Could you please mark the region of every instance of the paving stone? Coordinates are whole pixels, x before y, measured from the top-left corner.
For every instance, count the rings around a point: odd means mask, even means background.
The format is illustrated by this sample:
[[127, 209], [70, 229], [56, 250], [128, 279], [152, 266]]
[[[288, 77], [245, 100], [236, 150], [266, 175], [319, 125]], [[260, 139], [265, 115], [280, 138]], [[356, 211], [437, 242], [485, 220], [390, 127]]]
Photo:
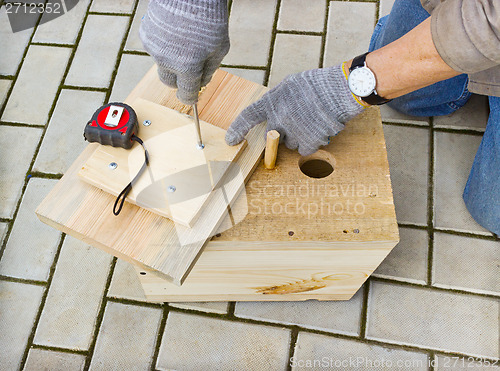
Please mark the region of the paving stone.
[[221, 69], [230, 73], [241, 77], [245, 79], [262, 85], [264, 80], [265, 75], [265, 71], [263, 70], [242, 69], [225, 67]]
[[396, 0], [380, 0], [379, 11], [379, 16], [380, 18], [384, 16], [389, 14], [395, 1]]
[[127, 305], [112, 302], [108, 302], [97, 340], [90, 368], [92, 370], [151, 370], [152, 361], [157, 334], [162, 316], [161, 309], [147, 307]]
[[178, 369], [193, 370], [278, 370], [286, 368], [290, 337], [290, 333], [287, 329], [257, 325], [187, 314], [170, 312], [168, 318], [159, 353], [156, 368], [162, 370]]
[[481, 360], [468, 357], [442, 356], [435, 356], [433, 363], [436, 371], [447, 371], [451, 370], [455, 371], [466, 370], [493, 371], [497, 371], [500, 367], [500, 361], [495, 361], [487, 363], [486, 360]]
[[0, 110], [3, 105], [5, 101], [5, 99], [12, 83], [11, 80], [0, 80]]
[[387, 105], [381, 105], [380, 109], [382, 120], [383, 122], [394, 123], [399, 123], [420, 125], [425, 126], [429, 125], [429, 117], [424, 117], [410, 116], [399, 112], [391, 108]]
[[0, 126], [0, 146], [2, 155], [0, 157], [0, 189], [0, 217], [9, 218], [13, 216], [18, 200], [21, 195], [22, 187], [24, 183], [24, 179], [27, 172], [39, 140], [42, 133], [42, 129], [5, 126]]
[[434, 117], [434, 126], [438, 128], [469, 129], [484, 131], [488, 120], [489, 112], [489, 108], [488, 97], [474, 94], [464, 106], [452, 114], [445, 116], [438, 116]]
[[[129, 18], [120, 16], [89, 15], [87, 19], [83, 33], [73, 61], [67, 77], [66, 76], [65, 85], [97, 87], [100, 88], [107, 88], [110, 82], [111, 76], [115, 68], [117, 57], [125, 31], [128, 25]], [[113, 4], [116, 2], [108, 2]]]
[[115, 0], [111, 1], [107, 0], [94, 0], [91, 6], [90, 11], [94, 12], [113, 13], [125, 13], [130, 14], [133, 10], [136, 0]]
[[478, 147], [481, 141], [481, 136], [436, 132], [435, 135], [435, 147], [434, 188], [434, 210], [435, 226], [441, 228], [452, 229], [486, 234], [490, 234], [486, 229], [477, 224], [467, 210], [464, 202], [462, 198], [463, 191]]
[[27, 360], [23, 371], [38, 371], [43, 370], [52, 371], [83, 370], [85, 362], [85, 357], [84, 355], [50, 351], [42, 349], [32, 349], [29, 351]]
[[[75, 43], [88, 7], [90, 0], [79, 0], [75, 6], [75, 7], [63, 15], [49, 21], [49, 22], [40, 24], [37, 28], [33, 40], [34, 42], [38, 42], [60, 44], [73, 44]], [[44, 18], [50, 16], [50, 13], [46, 13], [42, 18], [43, 23]]]
[[433, 285], [448, 288], [456, 288], [460, 289], [500, 295], [500, 243], [496, 241], [492, 241], [477, 239], [442, 233], [435, 233], [434, 237], [433, 268]]
[[241, 0], [233, 2], [229, 22], [229, 34], [231, 42], [231, 48], [228, 54], [223, 61], [225, 65], [267, 66], [268, 58], [276, 7], [276, 0]]
[[[89, 120], [96, 109], [103, 104], [105, 93], [63, 89], [56, 104], [55, 110], [50, 121], [41, 146], [33, 167], [33, 171], [56, 174], [63, 174], [69, 167], [88, 144], [82, 136], [85, 123]], [[69, 130], [69, 127], [81, 129]]]
[[118, 101], [119, 102], [124, 100], [152, 66], [153, 66], [154, 62], [151, 57], [147, 56], [137, 55], [123, 54], [121, 60], [110, 98], [110, 102]]
[[330, 2], [325, 51], [324, 67], [333, 66], [353, 58], [367, 51], [369, 43], [374, 27], [376, 4], [363, 2], [346, 2], [334, 1]]
[[429, 133], [427, 129], [410, 127], [404, 127], [389, 125], [384, 125], [384, 132], [388, 154], [396, 213], [398, 222], [403, 223], [413, 223], [423, 225], [427, 225], [427, 203], [428, 183], [429, 161]]
[[373, 275], [379, 277], [400, 279], [406, 281], [416, 283], [425, 284], [427, 280], [428, 232], [423, 230], [401, 227], [399, 229], [400, 237], [400, 241], [375, 271]]
[[[286, 34], [277, 34], [276, 39], [271, 67], [270, 77], [268, 86], [271, 88], [281, 82], [287, 75], [304, 71], [319, 67], [319, 62], [321, 50], [321, 36], [294, 35]], [[290, 63], [289, 55], [293, 55], [293, 63]]]
[[36, 216], [34, 211], [52, 188], [53, 188], [56, 182], [55, 180], [32, 178], [29, 182], [23, 198], [3, 255], [0, 261], [0, 274], [13, 277], [42, 281], [46, 281], [60, 240], [60, 232], [53, 228], [41, 222]]
[[29, 49], [18, 77], [6, 106], [5, 110], [2, 116], [3, 121], [42, 125], [46, 124], [48, 119], [48, 115], [62, 79], [72, 50], [65, 47], [53, 47], [32, 45]]
[[362, 288], [348, 301], [339, 301], [333, 302], [323, 301], [281, 302], [239, 302], [236, 304], [235, 315], [238, 317], [254, 319], [270, 322], [291, 325], [299, 325], [303, 327], [324, 331], [342, 333], [352, 335], [358, 335], [360, 330], [360, 326], [363, 292]]
[[145, 51], [145, 50], [139, 36], [139, 31], [141, 22], [144, 15], [146, 13], [149, 1], [147, 0], [139, 0], [137, 8], [125, 46], [124, 50], [141, 51]]
[[64, 242], [49, 291], [37, 329], [34, 340], [35, 344], [71, 349], [88, 350], [91, 341], [95, 323], [101, 302], [108, 275], [112, 256], [71, 237], [67, 236]]
[[2, 350], [0, 353], [0, 363], [2, 370], [14, 370], [18, 369], [26, 347], [28, 339], [32, 329], [44, 289], [45, 287], [4, 281], [0, 281], [0, 342]]
[[0, 60], [0, 75], [15, 75], [19, 64], [21, 61], [30, 38], [33, 32], [33, 29], [29, 29], [14, 33], [12, 31], [6, 11], [6, 7], [0, 7], [0, 49], [2, 53]]
[[464, 294], [378, 282], [374, 282], [370, 289], [368, 307], [367, 338], [388, 342], [422, 347], [451, 352], [487, 357], [499, 357], [500, 335], [499, 319], [500, 313], [500, 302], [496, 299]]
[[118, 259], [114, 270], [112, 280], [108, 292], [108, 297], [113, 297], [127, 299], [131, 300], [146, 301], [145, 295], [140, 282], [137, 276], [137, 274], [134, 268], [131, 264], [120, 259]]
[[280, 30], [309, 31], [307, 32], [322, 32], [324, 27], [324, 23], [326, 4], [324, 0], [318, 0], [308, 1], [306, 6], [302, 0], [283, 0], [281, 3], [277, 27]]
[[180, 303], [169, 303], [170, 306], [178, 308], [195, 310], [212, 313], [226, 314], [228, 309], [228, 302], [198, 302], [184, 303], [178, 302]]
[[351, 340], [330, 337], [322, 335], [302, 332], [300, 332], [298, 338], [293, 357], [290, 361], [293, 370], [307, 370], [311, 369], [318, 370], [322, 369], [343, 370], [428, 370], [428, 358], [426, 354], [384, 347], [376, 345], [372, 345]]

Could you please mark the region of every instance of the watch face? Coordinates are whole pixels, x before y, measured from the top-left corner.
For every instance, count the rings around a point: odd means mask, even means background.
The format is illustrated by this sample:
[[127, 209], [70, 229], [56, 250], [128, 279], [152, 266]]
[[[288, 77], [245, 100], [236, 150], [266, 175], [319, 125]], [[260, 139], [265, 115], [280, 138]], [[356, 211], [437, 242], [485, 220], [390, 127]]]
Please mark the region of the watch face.
[[376, 85], [376, 81], [375, 77], [373, 73], [369, 68], [365, 67], [357, 68], [350, 72], [348, 79], [348, 85], [353, 94], [360, 97], [366, 97], [370, 95], [375, 89]]

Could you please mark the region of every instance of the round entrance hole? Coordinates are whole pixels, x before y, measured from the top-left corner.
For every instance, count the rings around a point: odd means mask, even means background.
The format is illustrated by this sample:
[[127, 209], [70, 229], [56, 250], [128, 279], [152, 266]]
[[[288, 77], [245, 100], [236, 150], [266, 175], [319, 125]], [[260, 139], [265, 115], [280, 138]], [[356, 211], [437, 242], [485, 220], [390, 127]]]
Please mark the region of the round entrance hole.
[[320, 150], [313, 154], [308, 156], [301, 157], [298, 164], [300, 169], [303, 174], [309, 177], [314, 178], [324, 178], [330, 175], [334, 170], [335, 161], [332, 155], [324, 150]]

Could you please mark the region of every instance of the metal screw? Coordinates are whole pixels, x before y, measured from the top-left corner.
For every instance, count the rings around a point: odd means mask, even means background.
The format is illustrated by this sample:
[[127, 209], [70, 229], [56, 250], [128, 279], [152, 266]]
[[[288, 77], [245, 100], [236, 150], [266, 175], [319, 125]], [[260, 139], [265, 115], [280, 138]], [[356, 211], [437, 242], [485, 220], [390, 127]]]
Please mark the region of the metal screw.
[[167, 192], [168, 192], [172, 193], [176, 191], [176, 187], [172, 185], [171, 185], [167, 187]]
[[150, 126], [151, 125], [151, 121], [149, 120], [145, 120], [143, 123], [144, 126]]
[[359, 229], [355, 229], [354, 228], [353, 233], [359, 233]]
[[197, 149], [202, 150], [206, 147], [205, 146], [204, 144], [199, 145], [201, 144], [197, 144]]
[[115, 162], [113, 162], [108, 165], [108, 166], [111, 170], [115, 170], [118, 166], [119, 165]]

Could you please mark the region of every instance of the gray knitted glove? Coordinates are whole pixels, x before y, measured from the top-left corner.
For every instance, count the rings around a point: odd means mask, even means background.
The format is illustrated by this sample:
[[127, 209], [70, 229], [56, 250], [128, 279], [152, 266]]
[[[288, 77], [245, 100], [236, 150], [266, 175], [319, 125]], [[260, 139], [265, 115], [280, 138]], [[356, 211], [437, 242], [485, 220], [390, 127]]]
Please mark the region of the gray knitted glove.
[[173, 88], [178, 88], [177, 96], [184, 104], [194, 104], [198, 99], [198, 93], [201, 87], [207, 84], [229, 50], [227, 0], [150, 0], [147, 12], [142, 21], [139, 34], [146, 50], [153, 58], [157, 64], [159, 76], [162, 82]]
[[334, 136], [344, 128], [344, 124], [362, 111], [364, 107], [355, 99], [347, 85], [347, 80], [342, 70], [342, 65], [333, 67], [311, 70], [288, 76], [278, 85], [266, 93], [261, 99], [244, 109], [228, 129], [226, 135], [226, 141], [228, 145], [234, 145], [242, 141], [249, 130], [258, 124], [267, 120], [267, 130], [277, 130], [286, 146], [291, 149], [298, 149], [299, 153], [304, 156], [316, 152], [320, 146], [329, 144], [329, 137]]

